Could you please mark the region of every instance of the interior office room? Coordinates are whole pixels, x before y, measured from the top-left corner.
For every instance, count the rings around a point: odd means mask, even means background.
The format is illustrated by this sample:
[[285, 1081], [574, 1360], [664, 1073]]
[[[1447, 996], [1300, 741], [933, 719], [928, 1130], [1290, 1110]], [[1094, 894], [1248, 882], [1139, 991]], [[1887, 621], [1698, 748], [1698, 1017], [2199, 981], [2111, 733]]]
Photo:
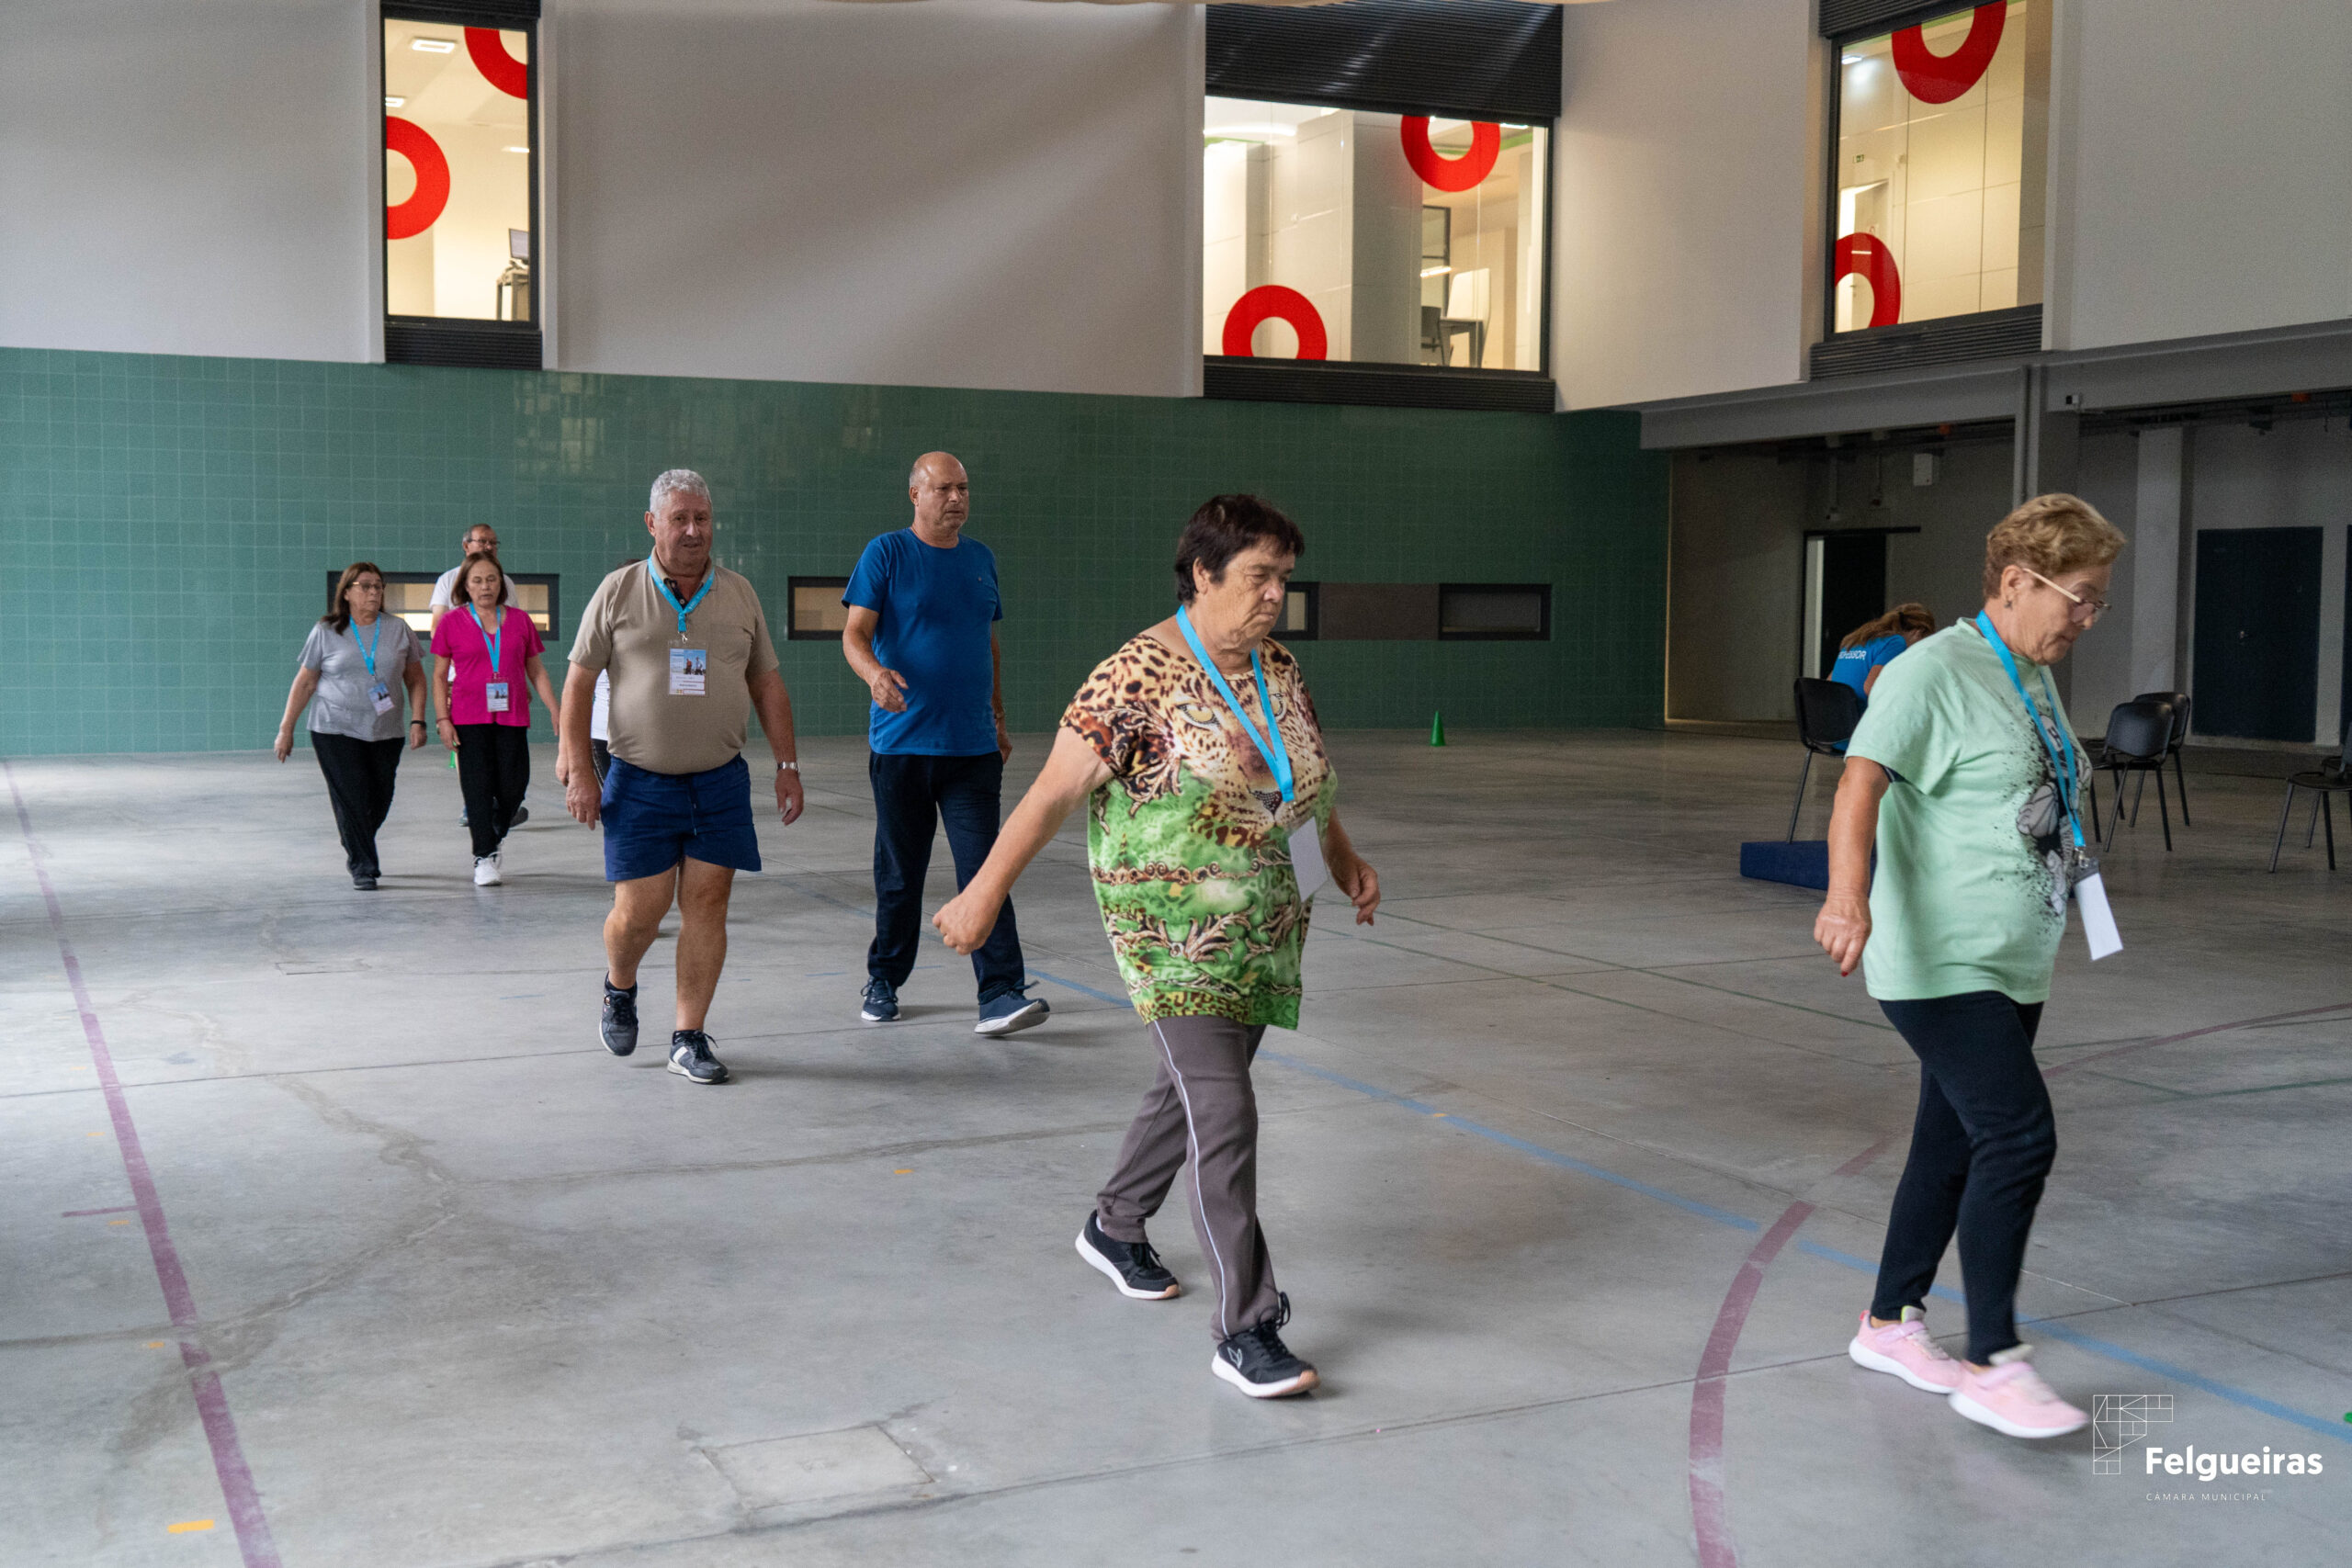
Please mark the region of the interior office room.
[[2352, 12], [2318, 0], [2220, 8], [2177, 0], [15, 0], [0, 23], [0, 1563], [277, 1568], [1172, 1563], [1795, 1565], [2336, 1561], [2352, 1505], [2351, 973], [2352, 806]]

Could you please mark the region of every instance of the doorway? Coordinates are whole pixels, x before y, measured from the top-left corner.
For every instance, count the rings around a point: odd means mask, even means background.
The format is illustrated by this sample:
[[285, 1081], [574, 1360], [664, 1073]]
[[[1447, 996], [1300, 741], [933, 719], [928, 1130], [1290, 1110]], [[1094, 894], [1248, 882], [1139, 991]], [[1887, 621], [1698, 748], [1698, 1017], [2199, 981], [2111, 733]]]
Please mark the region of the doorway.
[[1802, 672], [1807, 679], [1822, 679], [1835, 662], [1838, 643], [1852, 630], [1885, 612], [1886, 536], [1891, 530], [1850, 530], [1810, 535], [1806, 537]]
[[2193, 683], [2197, 729], [2206, 735], [2288, 741], [2312, 740], [2316, 709], [2323, 530], [2317, 526], [2204, 530], [2197, 534]]

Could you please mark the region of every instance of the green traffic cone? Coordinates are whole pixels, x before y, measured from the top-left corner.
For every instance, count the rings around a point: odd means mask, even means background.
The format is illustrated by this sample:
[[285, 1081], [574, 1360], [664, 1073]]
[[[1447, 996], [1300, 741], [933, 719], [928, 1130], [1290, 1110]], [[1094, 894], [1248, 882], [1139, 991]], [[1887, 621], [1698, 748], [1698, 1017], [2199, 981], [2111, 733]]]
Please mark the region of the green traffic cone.
[[1442, 747], [1446, 745], [1442, 722], [1442, 710], [1435, 710], [1433, 716], [1430, 742], [1432, 747]]

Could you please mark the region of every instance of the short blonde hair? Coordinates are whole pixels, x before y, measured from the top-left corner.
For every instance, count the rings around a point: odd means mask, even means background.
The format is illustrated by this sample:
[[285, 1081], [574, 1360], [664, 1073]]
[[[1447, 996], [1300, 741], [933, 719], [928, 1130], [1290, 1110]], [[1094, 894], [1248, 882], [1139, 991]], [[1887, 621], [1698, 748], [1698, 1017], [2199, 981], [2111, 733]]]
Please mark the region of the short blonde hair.
[[1998, 594], [2005, 569], [2013, 564], [2053, 580], [2064, 572], [2112, 564], [2127, 543], [2124, 536], [2089, 503], [2072, 494], [2050, 493], [2031, 498], [2011, 512], [1988, 533], [1982, 584], [1987, 601]]

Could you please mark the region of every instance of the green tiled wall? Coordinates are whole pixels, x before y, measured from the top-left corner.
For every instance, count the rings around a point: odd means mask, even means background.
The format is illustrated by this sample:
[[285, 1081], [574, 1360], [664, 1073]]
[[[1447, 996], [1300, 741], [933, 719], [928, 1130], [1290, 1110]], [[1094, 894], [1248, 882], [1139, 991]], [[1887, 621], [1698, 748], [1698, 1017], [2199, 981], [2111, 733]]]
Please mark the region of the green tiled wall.
[[[1302, 578], [1553, 582], [1555, 634], [1548, 643], [1332, 643], [1300, 647], [1328, 725], [1420, 727], [1442, 705], [1451, 727], [1656, 725], [1662, 711], [1666, 475], [1626, 415], [1539, 416], [0, 349], [0, 754], [255, 749], [268, 744], [327, 568], [365, 557], [393, 571], [445, 569], [466, 525], [492, 522], [513, 570], [561, 573], [565, 646], [579, 607], [613, 560], [645, 548], [641, 518], [650, 478], [672, 465], [701, 469], [716, 493], [721, 558], [760, 587], [781, 640], [789, 574], [846, 574], [865, 538], [905, 523], [904, 474], [914, 454], [940, 446], [962, 456], [974, 478], [973, 533], [998, 552], [1006, 598], [1006, 684], [1015, 728], [1045, 728], [1093, 662], [1170, 608], [1172, 544], [1190, 510], [1217, 491], [1257, 490], [1294, 513], [1310, 539]], [[778, 641], [803, 729], [815, 734], [862, 730], [865, 697], [831, 643]]]

